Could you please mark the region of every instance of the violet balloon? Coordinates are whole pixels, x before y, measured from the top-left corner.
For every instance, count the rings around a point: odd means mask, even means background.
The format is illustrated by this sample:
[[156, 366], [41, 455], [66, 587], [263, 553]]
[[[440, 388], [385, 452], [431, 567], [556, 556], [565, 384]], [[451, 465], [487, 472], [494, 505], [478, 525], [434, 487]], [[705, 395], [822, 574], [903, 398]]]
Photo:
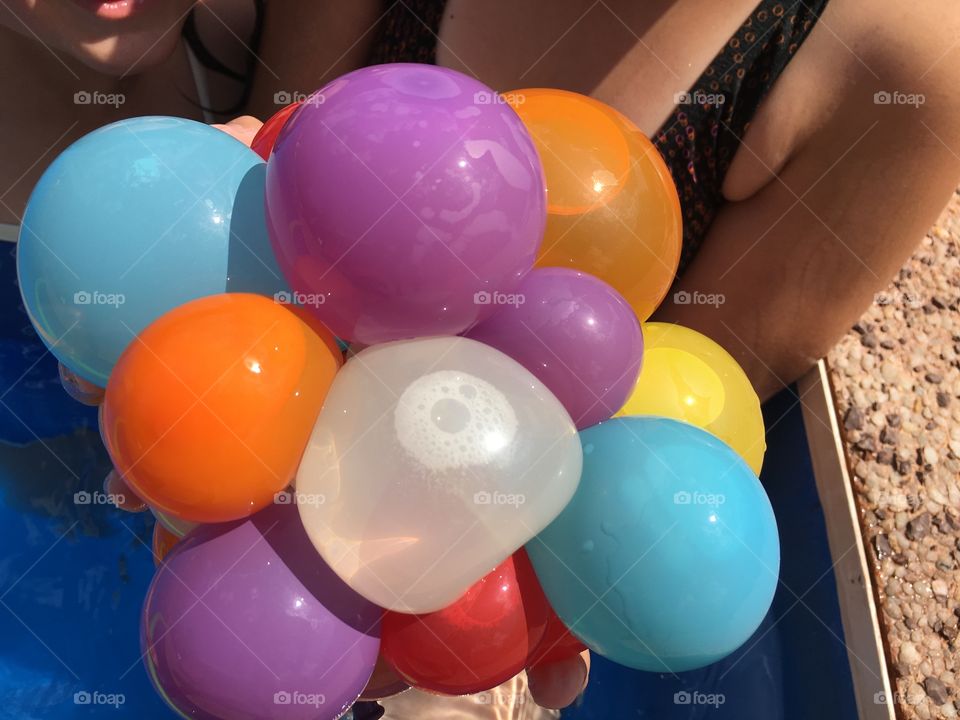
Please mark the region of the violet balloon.
[[171, 706], [185, 716], [196, 718], [267, 718], [283, 720], [335, 720], [357, 699], [372, 673], [379, 652], [379, 624], [382, 611], [350, 590], [320, 559], [303, 530], [296, 506], [275, 504], [245, 520], [227, 524], [202, 526], [190, 532], [168, 555], [155, 576], [145, 602], [141, 630], [145, 664], [154, 686]]
[[494, 308], [482, 300], [490, 294], [512, 292], [534, 262], [546, 221], [545, 181], [535, 146], [519, 117], [496, 93], [475, 80], [453, 70], [420, 64], [394, 64], [360, 69], [335, 80], [307, 99], [281, 131], [268, 164], [266, 198], [269, 234], [281, 268], [296, 294], [339, 337], [366, 344], [429, 335], [454, 335], [490, 315]]
[[534, 270], [525, 277], [515, 294], [492, 299], [500, 303], [497, 314], [473, 328], [465, 335], [498, 349], [516, 360], [545, 384], [562, 403], [580, 430], [611, 417], [624, 405], [635, 384], [641, 367], [643, 342], [639, 321], [627, 301], [610, 286], [589, 274], [566, 268], [543, 268]]

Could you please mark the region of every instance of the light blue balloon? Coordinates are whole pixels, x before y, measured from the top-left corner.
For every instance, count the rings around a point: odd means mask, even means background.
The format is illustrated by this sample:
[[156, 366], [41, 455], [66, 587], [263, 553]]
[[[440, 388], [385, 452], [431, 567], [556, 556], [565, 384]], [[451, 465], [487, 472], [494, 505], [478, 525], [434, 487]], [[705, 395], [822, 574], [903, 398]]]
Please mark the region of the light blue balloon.
[[591, 649], [620, 664], [647, 671], [678, 672], [708, 665], [732, 653], [750, 637], [769, 609], [778, 582], [780, 551], [775, 517], [763, 486], [738, 454], [721, 441], [700, 428], [672, 419], [642, 416], [617, 418], [581, 431], [584, 464], [580, 486], [566, 509], [526, 547], [544, 591], [561, 620]]
[[231, 136], [201, 123], [172, 117], [142, 117], [117, 122], [90, 133], [67, 148], [46, 170], [30, 196], [19, 237], [18, 276], [25, 307], [42, 340], [63, 364], [87, 380], [103, 387], [117, 359], [136, 334], [168, 310], [200, 297], [234, 290], [273, 295], [287, 288], [269, 245], [264, 218], [265, 163], [252, 151]]

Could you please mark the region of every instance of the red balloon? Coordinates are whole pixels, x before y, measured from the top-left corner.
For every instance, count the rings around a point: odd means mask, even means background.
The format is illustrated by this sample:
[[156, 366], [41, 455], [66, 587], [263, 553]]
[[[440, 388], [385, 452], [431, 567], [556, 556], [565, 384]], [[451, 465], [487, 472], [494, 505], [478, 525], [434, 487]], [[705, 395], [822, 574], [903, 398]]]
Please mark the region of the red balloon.
[[407, 683], [424, 690], [450, 695], [478, 693], [496, 687], [523, 670], [531, 651], [541, 643], [550, 609], [525, 552], [521, 549], [469, 588], [463, 596], [451, 605], [436, 612], [420, 615], [386, 612], [381, 625], [381, 654]]
[[281, 130], [295, 110], [301, 105], [301, 101], [297, 101], [286, 106], [269, 118], [262, 126], [256, 134], [251, 143], [251, 149], [257, 153], [264, 161], [268, 160], [270, 153]]
[[545, 632], [541, 641], [528, 660], [527, 667], [559, 661], [572, 658], [588, 648], [576, 638], [550, 607]]

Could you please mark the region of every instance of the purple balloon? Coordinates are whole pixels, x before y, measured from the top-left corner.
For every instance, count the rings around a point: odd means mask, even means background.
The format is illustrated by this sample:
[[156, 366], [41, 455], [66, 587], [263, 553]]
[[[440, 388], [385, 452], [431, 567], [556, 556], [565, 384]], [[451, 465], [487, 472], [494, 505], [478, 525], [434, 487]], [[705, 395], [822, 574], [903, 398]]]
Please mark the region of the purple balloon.
[[633, 310], [620, 294], [607, 284], [588, 274], [565, 268], [541, 268], [529, 272], [514, 295], [491, 296], [490, 301], [500, 309], [494, 316], [470, 330], [466, 336], [490, 345], [515, 359], [545, 384], [562, 403], [580, 430], [612, 417], [624, 404], [635, 386], [642, 362], [643, 342], [640, 324]]
[[148, 592], [142, 617], [141, 638], [147, 671], [156, 689], [173, 708], [192, 718], [212, 718], [303, 720], [335, 720], [357, 699], [372, 673], [379, 651], [379, 625], [382, 611], [349, 589], [317, 554], [303, 528], [295, 505], [273, 505], [243, 521], [198, 527], [177, 544], [160, 566]]
[[268, 163], [266, 187], [268, 230], [280, 267], [294, 290], [293, 300], [308, 305], [338, 337], [366, 344], [427, 335], [455, 335], [491, 314], [492, 308], [478, 300], [484, 293], [511, 292], [534, 263], [546, 222], [546, 191], [542, 168], [532, 140], [518, 116], [495, 92], [473, 79], [449, 69], [419, 64], [391, 64], [360, 69], [333, 81], [306, 100], [283, 128]]

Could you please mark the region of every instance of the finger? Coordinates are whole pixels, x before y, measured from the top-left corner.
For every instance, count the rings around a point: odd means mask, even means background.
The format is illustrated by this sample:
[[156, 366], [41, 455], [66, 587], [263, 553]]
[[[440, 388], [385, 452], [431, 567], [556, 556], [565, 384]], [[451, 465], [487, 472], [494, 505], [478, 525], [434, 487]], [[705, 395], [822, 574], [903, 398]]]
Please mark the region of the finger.
[[104, 483], [104, 492], [111, 500], [116, 507], [127, 512], [141, 512], [147, 510], [147, 505], [130, 487], [123, 479], [116, 469], [112, 469], [105, 478]]
[[535, 702], [542, 707], [550, 709], [560, 709], [572, 704], [585, 688], [588, 680], [590, 659], [588, 650], [578, 655], [566, 659], [534, 666], [527, 670], [530, 691]]
[[212, 124], [213, 127], [225, 132], [249, 147], [257, 133], [263, 124], [261, 121], [251, 116], [241, 116], [223, 124]]
[[59, 375], [61, 384], [66, 392], [74, 399], [88, 406], [96, 406], [103, 402], [104, 389], [82, 378], [62, 364], [59, 364]]

